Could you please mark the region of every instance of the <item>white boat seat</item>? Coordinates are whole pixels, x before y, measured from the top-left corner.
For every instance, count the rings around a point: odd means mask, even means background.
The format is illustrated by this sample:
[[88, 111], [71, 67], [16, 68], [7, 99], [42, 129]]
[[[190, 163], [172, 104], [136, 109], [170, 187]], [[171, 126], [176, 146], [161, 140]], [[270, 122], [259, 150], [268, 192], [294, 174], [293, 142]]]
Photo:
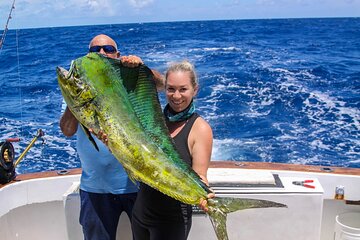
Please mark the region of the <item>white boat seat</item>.
[[210, 186], [215, 188], [218, 187], [245, 187], [243, 188], [249, 187], [253, 188], [254, 187], [283, 187], [279, 178], [278, 175], [274, 174], [267, 170], [251, 170], [247, 169], [225, 168], [209, 168], [208, 171], [208, 176], [207, 176]]

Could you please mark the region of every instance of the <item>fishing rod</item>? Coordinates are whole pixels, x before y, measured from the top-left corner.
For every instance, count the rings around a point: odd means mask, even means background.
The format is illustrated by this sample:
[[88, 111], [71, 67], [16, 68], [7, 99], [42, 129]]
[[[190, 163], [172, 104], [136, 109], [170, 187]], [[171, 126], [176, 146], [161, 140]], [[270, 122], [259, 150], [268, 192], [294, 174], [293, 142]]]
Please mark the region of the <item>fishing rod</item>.
[[0, 41], [0, 51], [2, 50], [3, 44], [4, 44], [6, 35], [8, 30], [8, 26], [9, 22], [12, 17], [11, 15], [13, 10], [14, 8], [15, 10], [15, 0], [13, 0], [12, 6], [9, 13], [5, 27]]
[[30, 143], [26, 148], [24, 151], [19, 157], [14, 164], [14, 167], [16, 167], [25, 155], [30, 149], [36, 141], [39, 138], [43, 136], [44, 136], [44, 132], [40, 129], [39, 129], [36, 136], [34, 137]]
[[[33, 146], [37, 139], [42, 137], [46, 134], [40, 129], [39, 129], [36, 135], [15, 162], [14, 161], [15, 155], [15, 151], [12, 142], [19, 142], [21, 138], [10, 138], [5, 140], [5, 142], [0, 142], [0, 184], [4, 184], [9, 182], [15, 179], [16, 175], [15, 170], [16, 167], [24, 157], [25, 155], [30, 149]], [[43, 138], [43, 142], [44, 144], [44, 140]]]

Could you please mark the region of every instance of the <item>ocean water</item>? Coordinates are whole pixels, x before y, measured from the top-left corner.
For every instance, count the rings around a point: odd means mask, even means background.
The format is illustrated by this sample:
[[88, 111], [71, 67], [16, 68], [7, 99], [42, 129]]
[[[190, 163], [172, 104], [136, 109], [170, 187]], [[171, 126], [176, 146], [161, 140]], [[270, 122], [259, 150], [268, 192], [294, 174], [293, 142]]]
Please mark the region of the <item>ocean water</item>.
[[[37, 141], [16, 169], [20, 173], [67, 169], [80, 166], [75, 146], [75, 137], [67, 138], [62, 135], [58, 123], [64, 106], [56, 78], [56, 66], [69, 67], [71, 61], [86, 54], [89, 41], [94, 36], [100, 33], [108, 34], [116, 40], [122, 55], [139, 55], [149, 67], [164, 72], [170, 62], [187, 59], [195, 64], [200, 82], [200, 91], [195, 102], [198, 111], [212, 126], [214, 134], [213, 160], [269, 162], [351, 167], [360, 168], [360, 18], [321, 19], [237, 20], [126, 24], [10, 30], [0, 55], [0, 141], [12, 137], [21, 137], [21, 142], [13, 143], [18, 157], [40, 128], [45, 132], [45, 142]], [[161, 102], [164, 103], [164, 95], [160, 94]]]

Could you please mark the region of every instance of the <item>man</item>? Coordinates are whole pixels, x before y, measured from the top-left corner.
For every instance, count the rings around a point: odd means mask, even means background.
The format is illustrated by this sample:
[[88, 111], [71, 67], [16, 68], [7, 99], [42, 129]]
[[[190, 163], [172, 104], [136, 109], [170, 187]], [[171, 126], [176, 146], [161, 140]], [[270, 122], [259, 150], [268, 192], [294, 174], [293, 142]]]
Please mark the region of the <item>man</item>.
[[[81, 163], [82, 168], [82, 172], [80, 184], [80, 197], [81, 201], [80, 220], [83, 230], [84, 240], [115, 240], [119, 217], [124, 210], [131, 220], [133, 206], [135, 201], [138, 188], [128, 177], [122, 166], [111, 153], [103, 142], [95, 137], [93, 137], [100, 151], [96, 150], [80, 126], [78, 121], [67, 107], [60, 120], [60, 128], [64, 135], [68, 137], [73, 136], [76, 132], [77, 140], [77, 149]], [[89, 52], [98, 52], [110, 58], [119, 58], [124, 65], [130, 67], [136, 67], [143, 63], [139, 57], [130, 55], [121, 57], [115, 41], [107, 35], [100, 34], [92, 39], [89, 45]], [[158, 90], [163, 87], [163, 82], [161, 74], [152, 69]]]

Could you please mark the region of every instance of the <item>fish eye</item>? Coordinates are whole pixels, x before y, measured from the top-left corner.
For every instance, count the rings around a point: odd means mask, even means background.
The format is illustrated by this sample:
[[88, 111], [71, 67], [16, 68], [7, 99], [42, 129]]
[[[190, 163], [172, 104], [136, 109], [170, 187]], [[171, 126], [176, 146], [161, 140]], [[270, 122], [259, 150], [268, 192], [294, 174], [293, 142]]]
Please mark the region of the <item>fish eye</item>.
[[77, 71], [76, 70], [73, 74], [73, 78], [78, 81], [80, 78], [80, 77]]

